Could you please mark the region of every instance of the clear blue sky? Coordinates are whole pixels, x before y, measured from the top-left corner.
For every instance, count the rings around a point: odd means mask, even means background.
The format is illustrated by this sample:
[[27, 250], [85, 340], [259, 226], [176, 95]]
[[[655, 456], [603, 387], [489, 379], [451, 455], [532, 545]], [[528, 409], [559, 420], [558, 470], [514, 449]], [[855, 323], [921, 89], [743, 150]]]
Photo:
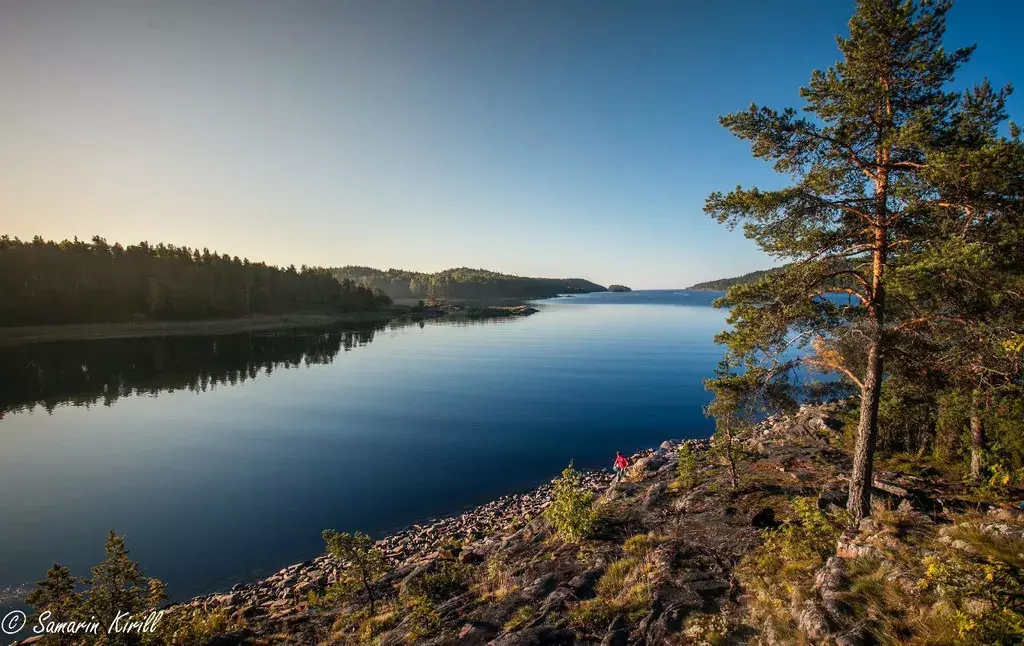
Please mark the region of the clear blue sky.
[[[600, 2], [592, 0], [331, 1], [325, 0], [2, 0], [0, 9], [0, 231], [23, 237], [105, 236], [112, 241], [185, 243], [281, 264], [362, 265], [428, 270], [465, 265], [530, 275], [579, 276], [641, 288], [674, 287], [760, 268], [769, 263], [739, 232], [730, 232], [701, 213], [707, 193], [741, 184], [778, 185], [779, 179], [715, 121], [719, 115], [755, 102], [776, 106], [799, 105], [797, 91], [813, 71], [837, 60], [834, 34], [844, 32], [854, 3], [843, 0]], [[1021, 35], [1024, 5], [1020, 0], [961, 0], [951, 13], [948, 46], [978, 43], [978, 52], [960, 80], [1024, 81]], [[1024, 122], [1024, 94], [1011, 103], [1011, 115]]]

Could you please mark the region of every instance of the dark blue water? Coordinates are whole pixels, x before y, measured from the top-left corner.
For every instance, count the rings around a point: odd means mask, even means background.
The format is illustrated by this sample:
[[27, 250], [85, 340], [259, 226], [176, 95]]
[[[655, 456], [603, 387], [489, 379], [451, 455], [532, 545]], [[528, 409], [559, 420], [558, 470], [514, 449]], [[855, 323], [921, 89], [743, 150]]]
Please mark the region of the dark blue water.
[[23, 586], [40, 578], [55, 559], [81, 575], [102, 558], [104, 537], [110, 528], [127, 536], [129, 548], [150, 574], [168, 581], [172, 598], [187, 597], [261, 575], [321, 553], [323, 528], [383, 534], [421, 520], [460, 511], [503, 494], [525, 490], [553, 477], [571, 460], [584, 467], [607, 467], [616, 452], [655, 446], [667, 438], [708, 436], [713, 426], [701, 413], [709, 398], [702, 386], [722, 354], [711, 337], [724, 326], [724, 312], [708, 307], [713, 295], [665, 291], [577, 296], [540, 302], [541, 313], [522, 319], [475, 325], [413, 325], [338, 337], [320, 332], [172, 340], [86, 342], [0, 352], [5, 375], [14, 375], [0, 419], [0, 588]]

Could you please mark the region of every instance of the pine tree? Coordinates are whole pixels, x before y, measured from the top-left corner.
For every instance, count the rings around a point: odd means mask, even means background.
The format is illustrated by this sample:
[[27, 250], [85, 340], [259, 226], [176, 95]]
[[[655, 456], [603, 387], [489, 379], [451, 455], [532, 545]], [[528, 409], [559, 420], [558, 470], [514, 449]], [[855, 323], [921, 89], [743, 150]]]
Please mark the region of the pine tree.
[[[80, 621], [88, 619], [82, 615], [82, 596], [76, 591], [80, 580], [71, 574], [69, 569], [55, 562], [52, 568], [48, 571], [44, 580], [37, 582], [37, 587], [26, 599], [26, 603], [37, 610], [32, 616], [32, 624], [46, 612], [51, 613], [44, 623]], [[59, 645], [71, 644], [78, 640], [77, 636], [69, 634], [57, 634], [45, 638]]]
[[[92, 577], [84, 582], [90, 586], [85, 594], [84, 609], [86, 615], [95, 616], [106, 628], [121, 613], [139, 614], [153, 609], [164, 600], [164, 588], [161, 582], [146, 577], [138, 563], [130, 559], [124, 538], [110, 530], [106, 542], [104, 560], [92, 568]], [[142, 642], [138, 633], [102, 633], [101, 638], [102, 643], [114, 645], [134, 645]]]
[[[860, 410], [848, 507], [855, 519], [869, 514], [873, 464], [878, 427], [878, 409], [886, 359], [899, 335], [893, 329], [912, 320], [888, 297], [890, 274], [921, 249], [937, 246], [957, 229], [986, 225], [973, 205], [949, 200], [956, 178], [970, 178], [962, 189], [967, 196], [985, 194], [985, 206], [1005, 204], [1005, 196], [982, 190], [991, 183], [1014, 181], [995, 151], [978, 151], [965, 143], [972, 124], [1003, 118], [998, 108], [1010, 89], [995, 92], [982, 83], [969, 95], [978, 97], [976, 104], [947, 89], [957, 70], [969, 59], [974, 47], [947, 52], [942, 44], [950, 1], [859, 0], [849, 25], [850, 37], [836, 39], [843, 58], [825, 71], [815, 71], [808, 86], [800, 90], [810, 116], [801, 118], [793, 108], [780, 111], [756, 106], [721, 118], [721, 123], [739, 137], [750, 141], [754, 156], [773, 162], [776, 170], [794, 179], [789, 187], [772, 191], [738, 188], [728, 194], [714, 193], [708, 197], [705, 212], [731, 227], [742, 223], [745, 233], [767, 253], [791, 264], [753, 284], [734, 287], [717, 304], [733, 308], [728, 319], [734, 328], [718, 336], [733, 355], [773, 365], [772, 374], [796, 363], [785, 359], [789, 350], [815, 345], [815, 353], [804, 361], [841, 374], [860, 390]], [[832, 291], [850, 295], [846, 304], [823, 297]], [[857, 356], [854, 362], [839, 361], [842, 356]], [[836, 352], [838, 346], [857, 352]]]
[[328, 552], [345, 566], [339, 580], [340, 587], [348, 594], [360, 589], [367, 597], [370, 616], [374, 615], [377, 596], [374, 585], [388, 570], [388, 564], [382, 552], [374, 546], [372, 539], [367, 535], [359, 532], [353, 535], [348, 533], [340, 533], [334, 530], [324, 530], [322, 534]]

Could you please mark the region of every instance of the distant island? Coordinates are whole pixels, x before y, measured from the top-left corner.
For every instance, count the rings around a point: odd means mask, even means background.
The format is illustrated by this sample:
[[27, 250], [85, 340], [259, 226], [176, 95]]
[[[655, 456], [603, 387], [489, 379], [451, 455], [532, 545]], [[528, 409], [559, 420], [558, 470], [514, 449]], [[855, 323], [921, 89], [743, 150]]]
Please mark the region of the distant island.
[[634, 291], [630, 287], [622, 285], [614, 284], [608, 287], [608, 291], [613, 292], [629, 292]]
[[687, 291], [724, 291], [732, 286], [742, 284], [752, 283], [767, 275], [773, 274], [785, 268], [783, 267], [754, 271], [740, 276], [720, 279], [698, 283], [686, 288]]
[[600, 292], [607, 291], [605, 287], [584, 279], [576, 278], [544, 278], [510, 275], [487, 270], [462, 267], [431, 273], [394, 269], [383, 270], [360, 266], [346, 266], [330, 270], [339, 281], [349, 280], [358, 285], [374, 290], [380, 290], [393, 300], [406, 299], [429, 299], [462, 300], [551, 298], [560, 294]]

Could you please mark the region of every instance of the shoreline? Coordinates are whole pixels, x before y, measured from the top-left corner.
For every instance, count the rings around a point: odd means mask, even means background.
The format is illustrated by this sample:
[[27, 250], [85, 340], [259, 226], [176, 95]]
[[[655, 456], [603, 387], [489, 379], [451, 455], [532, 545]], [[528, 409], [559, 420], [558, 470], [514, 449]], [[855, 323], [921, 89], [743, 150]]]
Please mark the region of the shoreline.
[[213, 336], [279, 330], [365, 324], [385, 324], [398, 320], [418, 321], [426, 319], [477, 320], [525, 317], [538, 312], [538, 309], [522, 305], [515, 306], [457, 307], [427, 309], [419, 311], [400, 306], [374, 311], [339, 314], [301, 314], [257, 315], [235, 318], [181, 321], [149, 321], [0, 327], [0, 348], [46, 342], [127, 339], [152, 337]]
[[402, 310], [389, 309], [370, 312], [360, 312], [342, 315], [312, 314], [255, 315], [250, 317], [185, 321], [159, 321], [73, 324], [61, 325], [0, 327], [0, 347], [56, 341], [71, 341], [205, 335], [223, 335], [257, 331], [265, 331], [303, 327], [314, 327], [344, 324], [386, 323], [404, 314]]
[[[458, 514], [414, 524], [376, 540], [375, 545], [392, 565], [388, 580], [400, 580], [419, 569], [428, 567], [439, 559], [452, 558], [464, 563], [477, 564], [533, 525], [551, 503], [552, 482], [547, 482], [524, 493], [508, 494]], [[214, 591], [169, 605], [167, 611], [185, 611], [222, 612], [234, 619], [256, 622], [287, 623], [298, 619], [309, 610], [309, 593], [318, 594], [337, 581], [341, 565], [325, 552], [305, 561], [286, 566], [266, 578], [236, 583], [227, 591]], [[683, 441], [689, 441], [696, 451], [705, 451], [709, 445], [710, 439], [666, 440], [656, 449], [646, 449], [630, 456], [631, 467], [643, 473], [660, 473], [675, 468], [673, 455]], [[585, 485], [599, 497], [611, 488], [614, 477], [610, 470], [582, 471]]]

